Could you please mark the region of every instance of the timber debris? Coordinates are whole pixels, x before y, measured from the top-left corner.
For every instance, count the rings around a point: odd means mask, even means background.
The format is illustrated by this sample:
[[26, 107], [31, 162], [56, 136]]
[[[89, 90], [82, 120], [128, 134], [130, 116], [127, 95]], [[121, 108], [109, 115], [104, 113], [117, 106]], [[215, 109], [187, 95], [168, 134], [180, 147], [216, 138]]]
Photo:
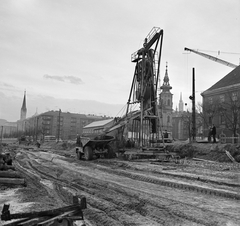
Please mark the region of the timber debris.
[[16, 220], [18, 221], [4, 225], [13, 226], [21, 226], [19, 225], [25, 226], [42, 225], [40, 226], [53, 225], [68, 225], [72, 226], [75, 221], [82, 221], [82, 226], [86, 225], [85, 224], [84, 221], [83, 212], [82, 210], [87, 208], [86, 198], [84, 197], [73, 196], [73, 204], [71, 205], [55, 209], [48, 210], [44, 211], [36, 212], [19, 213], [11, 214], [9, 208], [10, 208], [10, 204], [4, 204], [2, 211], [1, 218], [2, 221], [9, 221], [18, 219]]

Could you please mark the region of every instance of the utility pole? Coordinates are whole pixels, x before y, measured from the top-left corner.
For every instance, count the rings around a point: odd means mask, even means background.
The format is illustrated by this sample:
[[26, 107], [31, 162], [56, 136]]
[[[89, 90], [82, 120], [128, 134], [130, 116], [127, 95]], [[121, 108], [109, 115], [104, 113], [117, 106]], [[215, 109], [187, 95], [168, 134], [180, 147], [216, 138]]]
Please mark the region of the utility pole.
[[58, 131], [57, 135], [58, 133], [57, 142], [59, 142], [60, 134], [60, 121], [61, 109], [59, 109], [59, 113], [58, 122]]
[[190, 98], [192, 101], [192, 140], [193, 142], [196, 141], [196, 115], [195, 100], [195, 68], [193, 68], [192, 73], [192, 96], [190, 96]]
[[37, 121], [36, 126], [36, 142], [38, 138], [38, 123], [39, 117], [37, 115], [37, 119], [36, 117]]
[[0, 151], [2, 151], [2, 146], [3, 132], [3, 126], [1, 126], [1, 140]]

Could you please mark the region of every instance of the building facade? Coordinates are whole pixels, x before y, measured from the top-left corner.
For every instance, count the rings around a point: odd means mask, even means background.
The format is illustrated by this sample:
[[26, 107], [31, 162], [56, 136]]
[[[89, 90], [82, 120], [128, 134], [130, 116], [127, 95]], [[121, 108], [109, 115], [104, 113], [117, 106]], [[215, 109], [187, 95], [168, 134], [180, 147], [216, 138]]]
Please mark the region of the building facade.
[[17, 123], [15, 122], [9, 122], [5, 120], [1, 120], [0, 118], [0, 134], [1, 138], [10, 137], [16, 137], [17, 135]]
[[229, 137], [234, 136], [239, 136], [240, 131], [240, 66], [238, 66], [224, 77], [208, 89], [202, 93], [201, 93], [203, 101], [203, 109], [204, 131], [204, 135], [207, 136], [208, 132], [208, 127], [214, 124], [217, 130], [217, 136], [225, 136]]
[[25, 135], [31, 136], [36, 139], [43, 139], [44, 136], [54, 136], [58, 139], [66, 140], [71, 139], [76, 139], [77, 134], [82, 135], [83, 127], [95, 121], [106, 119], [106, 117], [91, 115], [79, 114], [67, 112], [63, 112], [59, 111], [50, 111], [40, 114], [36, 114], [19, 122], [22, 128]]

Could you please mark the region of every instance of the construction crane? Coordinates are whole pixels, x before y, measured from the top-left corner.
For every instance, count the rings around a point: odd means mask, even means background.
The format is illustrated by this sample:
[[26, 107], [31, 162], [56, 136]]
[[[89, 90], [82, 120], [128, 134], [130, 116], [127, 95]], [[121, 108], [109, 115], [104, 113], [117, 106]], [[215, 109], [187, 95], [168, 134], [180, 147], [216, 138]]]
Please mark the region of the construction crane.
[[238, 66], [236, 65], [226, 61], [210, 55], [200, 52], [196, 50], [190, 49], [185, 47], [184, 49], [185, 51], [189, 51], [197, 54], [202, 56], [206, 58], [222, 64], [223, 64], [232, 68], [236, 68]]

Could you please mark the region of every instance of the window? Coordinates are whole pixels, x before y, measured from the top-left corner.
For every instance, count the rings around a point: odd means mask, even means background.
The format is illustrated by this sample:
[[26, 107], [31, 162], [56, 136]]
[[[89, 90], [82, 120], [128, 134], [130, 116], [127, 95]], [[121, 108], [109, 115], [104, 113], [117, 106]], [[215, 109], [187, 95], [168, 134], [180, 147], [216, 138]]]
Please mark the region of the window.
[[225, 101], [225, 96], [223, 95], [218, 96], [220, 97], [220, 103], [226, 102]]
[[222, 114], [220, 114], [219, 118], [220, 116], [220, 124], [225, 124], [225, 116]]
[[167, 123], [170, 123], [170, 116], [167, 116]]
[[71, 117], [71, 123], [77, 123], [77, 119], [75, 117]]
[[170, 99], [167, 100], [167, 105], [170, 106]]
[[232, 94], [232, 101], [237, 101], [237, 94], [238, 93], [234, 92]]
[[52, 117], [50, 116], [45, 115], [44, 117], [43, 115], [43, 119], [46, 120], [51, 120]]
[[208, 100], [209, 104], [212, 104], [213, 102], [213, 101], [212, 97], [209, 97]]

